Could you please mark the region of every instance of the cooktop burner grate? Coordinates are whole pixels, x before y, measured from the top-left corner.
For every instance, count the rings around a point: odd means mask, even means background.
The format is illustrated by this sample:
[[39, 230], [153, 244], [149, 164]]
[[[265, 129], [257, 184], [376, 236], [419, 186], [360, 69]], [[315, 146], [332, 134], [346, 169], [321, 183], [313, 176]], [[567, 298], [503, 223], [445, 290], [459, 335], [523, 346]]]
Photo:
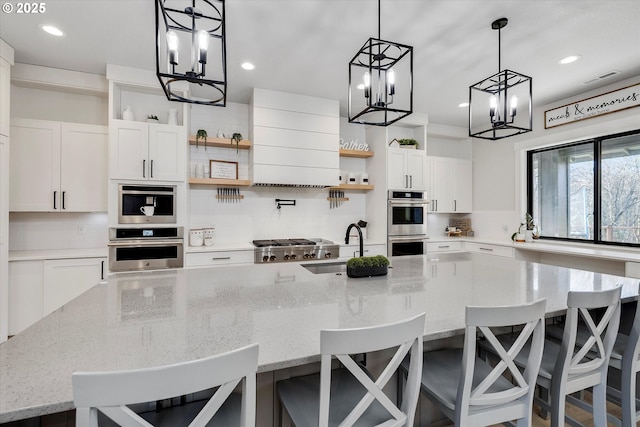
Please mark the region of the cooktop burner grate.
[[293, 239], [283, 239], [261, 240], [254, 240], [253, 242], [254, 246], [258, 247], [281, 246], [309, 245], [317, 245], [316, 241], [300, 238]]

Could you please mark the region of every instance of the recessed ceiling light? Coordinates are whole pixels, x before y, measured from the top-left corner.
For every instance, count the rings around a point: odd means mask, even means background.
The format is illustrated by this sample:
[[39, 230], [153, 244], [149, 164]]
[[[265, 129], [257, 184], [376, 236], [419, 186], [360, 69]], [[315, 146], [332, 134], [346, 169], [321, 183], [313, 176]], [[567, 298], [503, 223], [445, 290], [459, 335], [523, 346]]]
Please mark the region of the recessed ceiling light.
[[469, 105], [469, 103], [468, 102], [465, 102], [458, 104], [458, 107], [462, 108], [470, 106]]
[[249, 62], [245, 62], [241, 64], [241, 68], [243, 68], [245, 70], [251, 70], [255, 69], [255, 65]]
[[570, 55], [559, 60], [558, 63], [562, 65], [564, 65], [572, 63], [576, 61], [581, 58], [581, 55], [575, 54], [574, 55]]
[[61, 30], [54, 26], [48, 25], [42, 25], [41, 28], [46, 32], [52, 35], [60, 37], [64, 35], [64, 34]]

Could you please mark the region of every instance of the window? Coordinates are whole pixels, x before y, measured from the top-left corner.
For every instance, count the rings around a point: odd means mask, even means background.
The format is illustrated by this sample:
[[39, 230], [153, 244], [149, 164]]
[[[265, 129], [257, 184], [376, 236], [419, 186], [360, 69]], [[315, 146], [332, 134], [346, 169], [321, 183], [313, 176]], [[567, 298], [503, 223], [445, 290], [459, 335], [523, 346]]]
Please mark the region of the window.
[[532, 213], [542, 238], [640, 246], [640, 130], [627, 133], [609, 136], [566, 145], [530, 151], [528, 153], [528, 212]]

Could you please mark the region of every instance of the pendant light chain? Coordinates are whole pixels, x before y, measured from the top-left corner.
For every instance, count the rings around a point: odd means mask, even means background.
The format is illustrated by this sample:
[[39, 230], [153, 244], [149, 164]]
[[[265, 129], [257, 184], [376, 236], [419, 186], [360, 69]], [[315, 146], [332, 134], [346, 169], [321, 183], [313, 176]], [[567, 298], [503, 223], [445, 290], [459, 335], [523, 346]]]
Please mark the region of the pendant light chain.
[[501, 70], [501, 28], [499, 28], [498, 31], [498, 48], [499, 46], [498, 53], [498, 72], [502, 71]]

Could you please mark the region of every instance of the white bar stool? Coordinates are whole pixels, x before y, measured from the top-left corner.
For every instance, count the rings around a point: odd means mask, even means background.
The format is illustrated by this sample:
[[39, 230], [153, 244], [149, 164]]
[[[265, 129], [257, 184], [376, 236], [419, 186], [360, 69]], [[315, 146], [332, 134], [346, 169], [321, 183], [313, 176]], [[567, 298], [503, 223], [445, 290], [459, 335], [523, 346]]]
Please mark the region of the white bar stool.
[[[111, 420], [122, 426], [140, 426], [151, 427], [155, 425], [187, 426], [195, 427], [209, 425], [254, 427], [255, 423], [256, 393], [256, 375], [258, 359], [258, 343], [229, 352], [201, 359], [171, 365], [124, 371], [98, 372], [76, 372], [72, 374], [73, 395], [76, 408], [76, 426], [81, 427], [98, 427], [98, 413], [103, 414]], [[162, 400], [210, 389], [219, 386], [209, 401], [194, 405], [190, 404], [137, 414], [126, 405]], [[232, 391], [242, 382], [243, 391], [241, 399]]]

